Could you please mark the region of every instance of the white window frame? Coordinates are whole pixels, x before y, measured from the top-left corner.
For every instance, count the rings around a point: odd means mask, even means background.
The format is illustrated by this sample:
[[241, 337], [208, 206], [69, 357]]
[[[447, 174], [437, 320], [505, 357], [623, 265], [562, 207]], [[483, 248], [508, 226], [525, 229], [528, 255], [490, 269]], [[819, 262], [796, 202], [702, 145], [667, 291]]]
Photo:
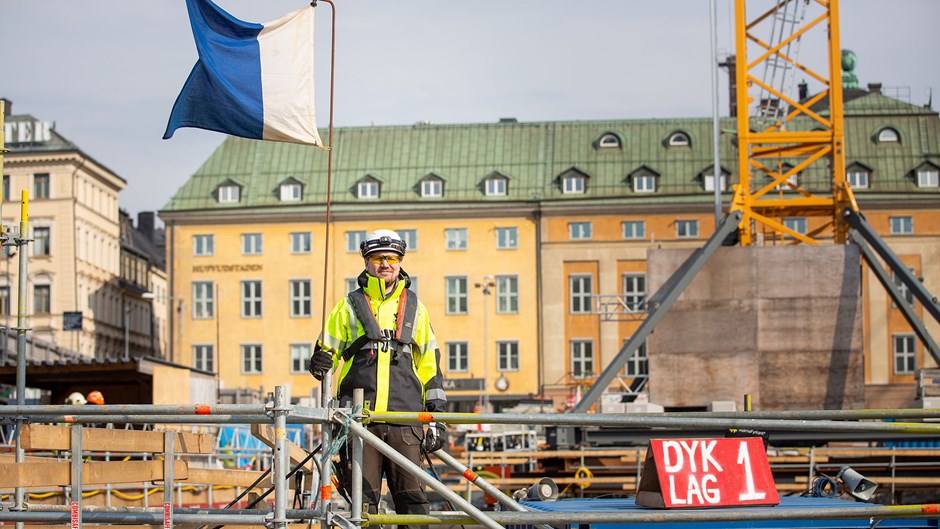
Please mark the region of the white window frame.
[[900, 143], [900, 133], [892, 127], [883, 127], [879, 132], [877, 138], [877, 143]]
[[498, 177], [494, 177], [485, 179], [485, 196], [506, 196], [507, 194], [508, 187], [506, 178]]
[[192, 319], [196, 320], [201, 319], [213, 319], [215, 316], [215, 285], [214, 281], [192, 281]]
[[592, 222], [588, 221], [579, 221], [577, 222], [571, 222], [568, 224], [569, 238], [571, 240], [592, 240]]
[[[647, 343], [645, 340], [634, 352], [634, 354], [624, 363], [624, 371], [627, 377], [648, 377], [648, 352]], [[626, 345], [627, 340], [625, 340], [623, 345]]]
[[467, 276], [447, 276], [445, 279], [446, 314], [451, 315], [463, 315], [468, 313], [468, 285]]
[[290, 238], [290, 252], [293, 254], [309, 254], [312, 250], [312, 237], [311, 232], [291, 232], [289, 236]]
[[598, 147], [602, 149], [617, 148], [621, 148], [621, 141], [619, 137], [615, 134], [611, 133], [606, 133], [598, 140]]
[[370, 180], [364, 180], [357, 183], [357, 198], [364, 200], [374, 200], [380, 198], [379, 181], [368, 179]]
[[214, 255], [214, 235], [210, 234], [197, 234], [193, 236], [193, 256], [210, 256]]
[[359, 253], [361, 243], [365, 240], [367, 233], [363, 230], [352, 230], [345, 232], [346, 238], [346, 251], [350, 253]]
[[913, 216], [889, 216], [890, 232], [891, 235], [911, 235], [914, 233], [913, 220]]
[[699, 227], [697, 219], [677, 219], [675, 223], [676, 229], [676, 237], [679, 239], [697, 239], [699, 236]]
[[497, 370], [501, 372], [516, 372], [520, 370], [520, 363], [519, 342], [516, 340], [501, 340], [497, 342]]
[[290, 361], [289, 372], [292, 374], [298, 374], [307, 373], [306, 365], [308, 360], [312, 353], [312, 343], [291, 343], [289, 346], [289, 363]]
[[406, 244], [406, 253], [412, 253], [418, 250], [418, 233], [417, 229], [397, 229], [396, 232]]
[[312, 283], [310, 279], [291, 279], [289, 283], [289, 310], [291, 318], [307, 318], [312, 316]]
[[641, 313], [646, 312], [646, 300], [647, 296], [646, 287], [646, 273], [629, 272], [622, 275], [623, 300], [629, 313]]
[[562, 190], [563, 194], [584, 194], [586, 191], [586, 179], [585, 175], [575, 174], [564, 176], [562, 182]]
[[445, 231], [445, 246], [447, 251], [460, 251], [467, 250], [468, 244], [468, 232], [467, 228], [447, 228]]
[[638, 174], [633, 176], [632, 180], [633, 186], [633, 191], [636, 193], [652, 193], [656, 192], [656, 176], [649, 174]]
[[568, 281], [569, 289], [569, 314], [593, 314], [593, 274], [571, 274]]
[[285, 183], [280, 186], [280, 200], [286, 202], [294, 202], [302, 200], [302, 186], [298, 183], [292, 182], [290, 183]]
[[870, 175], [869, 171], [859, 168], [847, 170], [846, 177], [846, 181], [852, 189], [868, 189], [870, 185], [870, 181], [869, 177]]
[[464, 341], [449, 341], [445, 343], [447, 358], [447, 371], [450, 373], [465, 372], [469, 372], [469, 351], [468, 342]]
[[806, 217], [788, 217], [783, 219], [783, 225], [788, 228], [800, 234], [805, 235], [808, 230]]
[[919, 169], [917, 172], [918, 180], [917, 184], [919, 188], [931, 188], [940, 187], [940, 170], [931, 167], [929, 168]]
[[443, 181], [438, 178], [429, 178], [421, 181], [421, 198], [438, 198], [443, 197]]
[[[903, 281], [900, 276], [892, 272], [892, 279], [896, 286], [900, 292], [901, 296], [909, 306], [914, 306], [914, 294]], [[908, 268], [912, 275], [916, 274], [914, 268]], [[892, 301], [892, 307], [896, 308], [896, 304]]]
[[249, 344], [241, 344], [240, 348], [241, 374], [261, 374], [263, 371], [263, 344], [259, 343], [251, 343]]
[[518, 275], [497, 275], [495, 279], [496, 281], [496, 314], [515, 314], [519, 312]]
[[193, 360], [193, 367], [204, 371], [215, 372], [214, 349], [214, 344], [206, 344], [192, 344]]
[[45, 283], [37, 283], [33, 285], [32, 309], [34, 314], [51, 314], [52, 308], [52, 284], [43, 282]]
[[[704, 190], [714, 192], [714, 174], [705, 174], [703, 178]], [[726, 191], [727, 187], [727, 174], [722, 173], [719, 180], [720, 186], [720, 191], [722, 192]]]
[[354, 291], [359, 288], [358, 281], [357, 277], [347, 277], [345, 280], [345, 285], [347, 294], [350, 292]]
[[34, 174], [33, 181], [34, 179], [33, 194], [33, 199], [50, 199], [51, 178], [49, 173], [40, 173]]
[[263, 238], [262, 233], [241, 233], [242, 255], [261, 255], [263, 247]]
[[35, 226], [33, 229], [33, 250], [32, 255], [35, 257], [47, 256], [51, 255], [51, 228], [47, 226]]
[[518, 227], [496, 227], [496, 248], [499, 250], [503, 250], [518, 249]]
[[593, 376], [594, 372], [594, 362], [593, 339], [572, 339], [569, 343], [569, 350], [570, 358], [569, 371], [573, 379], [584, 379]]
[[218, 203], [236, 203], [240, 202], [240, 186], [229, 184], [223, 185], [218, 188]]
[[645, 239], [645, 221], [639, 220], [637, 221], [622, 221], [622, 235], [624, 240], [641, 240]]
[[894, 373], [900, 375], [911, 375], [916, 371], [917, 361], [917, 340], [915, 334], [892, 334], [892, 346]]
[[261, 318], [263, 315], [262, 311], [263, 305], [263, 286], [261, 280], [254, 279], [250, 280], [244, 280], [240, 281], [240, 296], [241, 318]]
[[419, 277], [416, 275], [409, 275], [410, 283], [408, 289], [417, 294], [419, 294]]
[[689, 135], [684, 132], [676, 131], [671, 134], [667, 142], [668, 146], [673, 147], [686, 147], [691, 146], [691, 139]]

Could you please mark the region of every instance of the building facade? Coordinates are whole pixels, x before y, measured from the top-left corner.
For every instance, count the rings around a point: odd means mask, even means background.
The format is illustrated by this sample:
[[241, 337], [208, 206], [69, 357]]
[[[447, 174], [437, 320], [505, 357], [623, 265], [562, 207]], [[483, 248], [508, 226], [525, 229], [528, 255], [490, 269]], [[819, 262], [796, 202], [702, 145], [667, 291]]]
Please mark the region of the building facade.
[[[171, 324], [171, 360], [218, 372], [224, 387], [268, 388], [290, 383], [293, 398], [307, 396], [319, 386], [303, 369], [326, 312], [347, 292], [363, 265], [356, 246], [367, 231], [380, 227], [399, 230], [410, 244], [403, 268], [416, 279], [416, 291], [431, 312], [455, 409], [469, 410], [486, 396], [499, 408], [533, 400], [558, 410], [572, 405], [614, 357], [641, 322], [646, 310], [646, 256], [651, 247], [700, 247], [715, 229], [714, 186], [719, 186], [726, 211], [736, 177], [736, 144], [733, 133], [721, 136], [721, 167], [713, 168], [710, 119], [621, 120], [525, 123], [509, 118], [493, 124], [344, 128], [335, 130], [329, 234], [326, 230], [327, 153], [312, 147], [228, 138], [159, 213], [166, 222], [170, 295], [185, 307]], [[933, 292], [940, 291], [940, 189], [936, 183], [940, 152], [940, 119], [935, 111], [893, 99], [872, 90], [845, 99], [847, 176], [869, 221]], [[878, 407], [905, 406], [913, 399], [918, 369], [936, 366], [869, 273], [865, 274], [863, 290], [866, 399]], [[651, 351], [644, 347], [624, 365], [613, 393], [642, 390]], [[797, 175], [801, 188], [828, 190], [831, 177], [816, 168]], [[793, 217], [779, 220], [796, 231], [813, 231], [815, 219]], [[767, 234], [762, 245], [785, 245], [790, 242]], [[678, 377], [650, 384], [682, 384]], [[733, 130], [734, 122], [725, 120], [721, 129]], [[927, 328], [936, 336], [940, 330], [930, 322]]]

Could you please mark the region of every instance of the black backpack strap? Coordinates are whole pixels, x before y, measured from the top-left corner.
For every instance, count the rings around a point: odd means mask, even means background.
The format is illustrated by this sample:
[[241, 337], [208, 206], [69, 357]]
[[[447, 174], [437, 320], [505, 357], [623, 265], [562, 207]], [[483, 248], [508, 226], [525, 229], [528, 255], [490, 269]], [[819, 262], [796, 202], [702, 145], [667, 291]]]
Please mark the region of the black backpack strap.
[[396, 325], [396, 340], [401, 344], [409, 344], [413, 342], [414, 326], [418, 303], [417, 295], [405, 287], [401, 293]]
[[348, 300], [364, 330], [364, 334], [351, 343], [342, 353], [343, 361], [347, 361], [353, 356], [369, 342], [375, 340], [380, 340], [383, 338], [382, 333], [367, 297], [361, 287], [348, 294]]

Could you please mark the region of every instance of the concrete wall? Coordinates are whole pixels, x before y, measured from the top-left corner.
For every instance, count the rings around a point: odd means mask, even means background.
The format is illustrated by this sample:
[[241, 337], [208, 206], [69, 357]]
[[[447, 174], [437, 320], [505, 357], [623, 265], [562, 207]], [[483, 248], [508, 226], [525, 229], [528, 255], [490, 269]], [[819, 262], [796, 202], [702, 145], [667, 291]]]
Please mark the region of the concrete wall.
[[[744, 394], [751, 394], [754, 409], [762, 410], [855, 408], [864, 406], [864, 386], [859, 255], [856, 246], [731, 247], [719, 249], [655, 329], [649, 340], [650, 400], [667, 407], [703, 407], [716, 400], [743, 401]], [[648, 270], [649, 292], [655, 292], [692, 252], [679, 249], [651, 249]]]

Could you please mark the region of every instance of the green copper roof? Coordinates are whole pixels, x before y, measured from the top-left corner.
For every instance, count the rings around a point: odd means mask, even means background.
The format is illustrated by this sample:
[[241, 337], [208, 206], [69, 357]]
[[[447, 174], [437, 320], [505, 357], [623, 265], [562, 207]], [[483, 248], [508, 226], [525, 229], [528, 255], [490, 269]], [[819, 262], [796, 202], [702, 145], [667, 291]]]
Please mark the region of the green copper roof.
[[[581, 199], [619, 200], [637, 204], [676, 201], [680, 197], [699, 197], [702, 202], [712, 201], [714, 193], [705, 190], [700, 176], [712, 167], [711, 118], [631, 120], [432, 125], [339, 128], [334, 130], [333, 201], [339, 208], [373, 207], [377, 204], [406, 203], [413, 207], [461, 203], [461, 207], [512, 201], [564, 202]], [[320, 148], [285, 143], [265, 142], [228, 137], [161, 211], [165, 212], [309, 206], [325, 203], [328, 153]], [[873, 93], [846, 102], [846, 164], [860, 163], [872, 170], [872, 192], [937, 193], [937, 189], [917, 189], [912, 174], [923, 162], [940, 162], [940, 121], [936, 112]], [[737, 154], [733, 134], [725, 134], [721, 141], [722, 168], [731, 174], [729, 183], [737, 182]], [[559, 178], [572, 170], [587, 176], [587, 189], [583, 195], [563, 194]], [[829, 185], [825, 167], [816, 164], [801, 175], [801, 185], [824, 191]], [[630, 175], [638, 171], [657, 175], [656, 193], [634, 193]], [[280, 201], [279, 186], [290, 177], [304, 185], [301, 202]], [[232, 204], [218, 203], [215, 190], [226, 181], [242, 186], [240, 202]], [[500, 197], [484, 196], [484, 179], [496, 175], [508, 178], [508, 193]], [[380, 199], [359, 199], [356, 195], [357, 182], [371, 177], [380, 182]], [[443, 198], [421, 198], [420, 182], [431, 175], [443, 180]], [[880, 128], [892, 126], [902, 136], [899, 143], [887, 145], [874, 142]], [[686, 134], [692, 142], [690, 146], [669, 146], [668, 138], [677, 131]], [[620, 147], [600, 147], [599, 140], [606, 134], [612, 134], [620, 141]], [[735, 130], [735, 120], [726, 117], [721, 124], [722, 130]], [[793, 129], [812, 128], [814, 124], [799, 120], [791, 125]]]

